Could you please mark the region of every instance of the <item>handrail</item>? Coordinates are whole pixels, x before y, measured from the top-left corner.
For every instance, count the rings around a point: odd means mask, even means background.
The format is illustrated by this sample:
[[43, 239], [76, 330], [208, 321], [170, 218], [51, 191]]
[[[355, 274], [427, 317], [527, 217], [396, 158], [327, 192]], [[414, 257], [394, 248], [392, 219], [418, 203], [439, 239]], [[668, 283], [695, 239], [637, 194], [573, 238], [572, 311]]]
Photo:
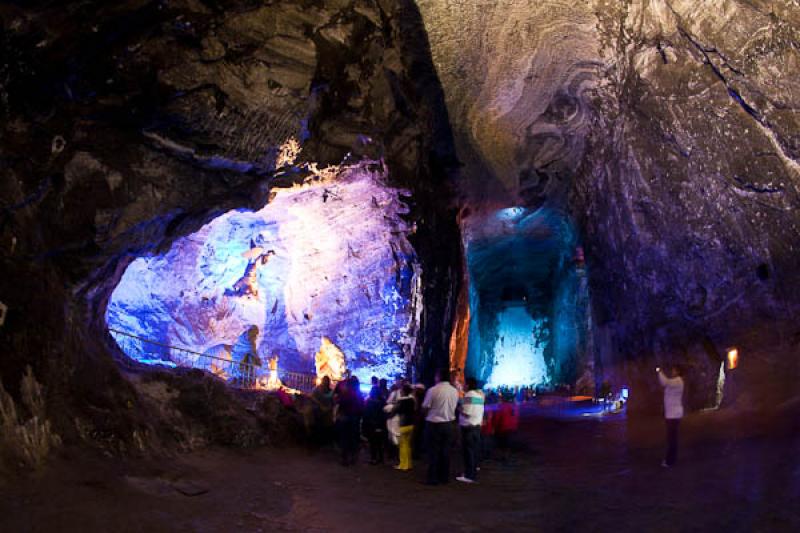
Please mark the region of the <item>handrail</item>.
[[[140, 341], [148, 344], [197, 356], [206, 360], [211, 360], [230, 367], [247, 370], [246, 375], [242, 378], [245, 386], [253, 387], [256, 381], [255, 374], [266, 374], [264, 365], [259, 366], [244, 362], [238, 362], [205, 353], [199, 352], [185, 348], [174, 346], [142, 337], [128, 332], [119, 330], [115, 328], [107, 327], [112, 336], [119, 335]], [[289, 381], [294, 381], [293, 385], [307, 384], [312, 386], [316, 384], [316, 374], [290, 371], [279, 372]], [[170, 358], [169, 362], [182, 366], [196, 368], [196, 366], [180, 361], [175, 361]], [[239, 385], [234, 379], [232, 384]], [[124, 351], [124, 347], [120, 346]]]
[[[184, 348], [165, 344], [112, 328], [109, 327], [108, 330], [115, 333], [142, 341], [151, 344], [169, 349], [173, 349], [207, 358], [216, 360], [227, 363], [231, 363], [231, 361], [226, 359], [204, 353], [198, 352]], [[254, 368], [260, 368], [249, 363], [237, 363], [241, 365], [251, 366]]]

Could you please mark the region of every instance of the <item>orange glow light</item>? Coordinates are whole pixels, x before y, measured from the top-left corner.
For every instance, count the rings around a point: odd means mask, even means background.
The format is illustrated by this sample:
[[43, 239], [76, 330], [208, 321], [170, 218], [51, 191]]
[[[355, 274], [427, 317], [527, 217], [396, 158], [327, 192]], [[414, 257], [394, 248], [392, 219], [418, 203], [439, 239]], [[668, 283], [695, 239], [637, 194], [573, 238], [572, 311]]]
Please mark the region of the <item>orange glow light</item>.
[[730, 348], [727, 353], [727, 368], [730, 370], [735, 369], [738, 365], [739, 352], [737, 348]]
[[324, 376], [328, 376], [334, 383], [342, 380], [346, 369], [346, 364], [343, 352], [332, 342], [328, 338], [323, 336], [321, 339], [321, 345], [319, 351], [315, 357], [315, 363], [318, 381]]

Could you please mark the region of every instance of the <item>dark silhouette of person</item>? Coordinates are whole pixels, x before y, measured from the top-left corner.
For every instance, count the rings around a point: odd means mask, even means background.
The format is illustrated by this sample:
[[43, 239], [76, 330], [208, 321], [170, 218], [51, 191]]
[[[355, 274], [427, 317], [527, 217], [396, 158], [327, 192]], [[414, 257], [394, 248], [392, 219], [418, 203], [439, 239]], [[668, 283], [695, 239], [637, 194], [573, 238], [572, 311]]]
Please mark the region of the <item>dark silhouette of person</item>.
[[374, 465], [384, 463], [384, 440], [386, 433], [386, 419], [384, 411], [385, 402], [380, 393], [380, 388], [375, 386], [371, 388], [368, 398], [365, 405], [362, 422], [362, 430], [369, 443], [370, 453], [370, 464]]
[[360, 425], [363, 408], [363, 404], [359, 388], [360, 384], [357, 376], [353, 376], [337, 384], [337, 389], [334, 395], [334, 399], [337, 409], [337, 416], [336, 420], [343, 465], [348, 466], [356, 463], [360, 441]]
[[332, 438], [332, 430], [334, 422], [333, 417], [333, 392], [330, 377], [325, 375], [311, 393], [311, 399], [314, 404], [314, 440], [319, 445], [327, 444]]

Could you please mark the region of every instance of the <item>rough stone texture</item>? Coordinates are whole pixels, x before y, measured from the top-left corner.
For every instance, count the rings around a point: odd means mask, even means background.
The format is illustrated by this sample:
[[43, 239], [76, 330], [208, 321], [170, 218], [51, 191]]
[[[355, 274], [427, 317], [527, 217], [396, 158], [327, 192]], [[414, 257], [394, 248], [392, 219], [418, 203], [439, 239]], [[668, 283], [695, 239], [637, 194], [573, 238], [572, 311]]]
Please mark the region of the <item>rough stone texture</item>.
[[[586, 251], [596, 372], [632, 388], [632, 407], [657, 404], [651, 373], [654, 362], [679, 361], [690, 364], [690, 406], [703, 407], [712, 401], [722, 352], [729, 344], [741, 347], [741, 367], [727, 375], [726, 403], [776, 403], [797, 392], [800, 306], [797, 86], [799, 7], [791, 0], [468, 1], [410, 0], [250, 1], [126, 1], [0, 6], [0, 172], [0, 300], [9, 310], [0, 334], [2, 378], [13, 386], [29, 362], [43, 381], [52, 404], [64, 407], [58, 430], [103, 441], [133, 442], [149, 414], [135, 389], [120, 374], [110, 354], [120, 355], [104, 330], [103, 317], [110, 291], [134, 256], [166, 250], [171, 243], [231, 208], [260, 208], [269, 197], [276, 144], [293, 134], [304, 140], [304, 156], [323, 164], [351, 156], [386, 157], [393, 185], [413, 191], [409, 217], [418, 227], [410, 240], [424, 265], [422, 343], [429, 350], [416, 366], [425, 378], [445, 362], [461, 267], [457, 229], [443, 177], [456, 175], [450, 127], [463, 168], [456, 182], [464, 202], [552, 209], [573, 215]], [[286, 186], [301, 175], [280, 178]]]
[[[414, 307], [419, 267], [407, 238], [410, 229], [403, 217], [408, 211], [400, 191], [385, 186], [386, 166], [377, 163], [364, 163], [350, 168], [331, 182], [315, 182], [292, 189], [273, 189], [275, 196], [263, 209], [253, 212], [232, 211], [215, 219], [200, 230], [176, 241], [166, 255], [139, 258], [129, 265], [109, 301], [107, 320], [110, 328], [158, 343], [150, 345], [128, 337], [117, 337], [124, 352], [136, 360], [170, 358], [164, 345], [177, 346], [200, 353], [226, 354], [224, 345], [231, 346], [253, 324], [259, 328], [257, 347], [263, 363], [257, 374], [268, 375], [267, 359], [278, 355], [280, 371], [315, 373], [315, 355], [326, 338], [345, 354], [346, 368], [366, 383], [373, 375], [393, 380], [397, 374], [406, 375], [409, 359], [416, 351], [418, 309]], [[253, 281], [253, 292], [232, 290], [247, 268], [257, 268]], [[259, 247], [259, 254], [272, 250], [268, 263], [252, 265], [241, 254], [250, 252], [252, 243]], [[233, 349], [234, 365], [217, 369], [231, 379], [235, 377], [242, 354]], [[204, 364], [195, 357], [186, 363]]]
[[558, 1], [475, 2], [420, 0], [420, 4], [455, 133], [459, 157], [465, 160], [464, 196], [513, 205], [562, 207], [575, 216], [586, 248], [593, 314], [593, 341], [598, 371], [619, 385], [633, 385], [632, 407], [657, 405], [652, 369], [656, 362], [681, 362], [689, 366], [689, 404], [695, 408], [710, 406], [725, 348], [737, 344], [742, 355], [740, 367], [729, 375], [728, 400], [742, 405], [774, 402], [796, 393], [800, 347], [800, 252], [800, 214], [797, 117], [800, 10], [796, 2], [656, 0], [570, 2]]
[[575, 382], [576, 364], [586, 351], [577, 349], [585, 333], [584, 322], [578, 317], [586, 314], [586, 305], [578, 297], [578, 277], [573, 259], [576, 235], [573, 227], [561, 212], [544, 209], [529, 210], [517, 207], [486, 212], [472, 211], [460, 220], [468, 270], [470, 314], [468, 353], [463, 364], [467, 374], [491, 385], [558, 385]]
[[584, 96], [587, 89], [595, 82], [600, 64], [595, 12], [591, 3], [566, 1], [502, 0], [493, 2], [450, 0], [420, 0], [419, 5], [430, 39], [432, 56], [443, 86], [460, 158], [466, 163], [464, 194], [469, 202], [494, 201], [505, 207], [523, 202], [530, 207], [541, 205], [546, 198], [553, 199], [566, 193], [572, 171], [583, 156], [590, 104]]
[[[7, 386], [17, 383], [25, 365], [31, 363], [61, 415], [59, 432], [104, 441], [131, 441], [147, 424], [149, 412], [134, 388], [119, 374], [113, 356], [130, 372], [142, 371], [124, 360], [105, 330], [103, 318], [109, 296], [124, 269], [136, 256], [165, 251], [175, 239], [196, 230], [215, 216], [233, 208], [260, 208], [268, 200], [277, 145], [293, 134], [304, 141], [304, 156], [324, 164], [363, 156], [386, 159], [392, 184], [413, 191], [408, 220], [418, 228], [412, 242], [424, 268], [423, 295], [430, 302], [422, 318], [422, 336], [433, 352], [429, 360], [444, 359], [458, 272], [457, 230], [443, 183], [454, 161], [439, 91], [416, 8], [410, 2], [336, 1], [322, 2], [180, 1], [134, 1], [1, 5], [0, 86], [0, 255], [0, 299], [9, 309], [0, 337], [3, 350], [0, 372]], [[281, 186], [306, 176], [280, 177]]]

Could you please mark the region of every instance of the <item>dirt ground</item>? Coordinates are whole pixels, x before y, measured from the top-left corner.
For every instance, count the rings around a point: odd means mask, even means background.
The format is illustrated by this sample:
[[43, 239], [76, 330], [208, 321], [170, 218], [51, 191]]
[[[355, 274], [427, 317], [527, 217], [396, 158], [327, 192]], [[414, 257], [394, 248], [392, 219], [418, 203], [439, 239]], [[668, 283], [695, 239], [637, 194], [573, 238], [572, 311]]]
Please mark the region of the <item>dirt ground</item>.
[[[424, 464], [417, 462], [412, 473], [395, 472], [389, 465], [369, 466], [362, 451], [362, 463], [348, 469], [339, 465], [333, 449], [314, 450], [265, 448], [247, 452], [215, 449], [158, 460], [118, 460], [66, 449], [42, 476], [4, 481], [0, 487], [0, 531], [158, 532], [163, 531], [418, 531], [800, 531], [800, 439], [796, 432], [729, 423], [716, 414], [695, 414], [684, 420], [680, 462], [673, 470], [660, 468], [662, 428], [660, 419], [631, 422], [620, 416], [568, 416], [527, 407], [524, 412], [512, 460], [505, 465], [495, 461], [484, 462], [477, 485], [464, 485], [454, 481], [445, 486], [423, 486]], [[453, 473], [457, 475], [460, 462], [454, 453]]]

